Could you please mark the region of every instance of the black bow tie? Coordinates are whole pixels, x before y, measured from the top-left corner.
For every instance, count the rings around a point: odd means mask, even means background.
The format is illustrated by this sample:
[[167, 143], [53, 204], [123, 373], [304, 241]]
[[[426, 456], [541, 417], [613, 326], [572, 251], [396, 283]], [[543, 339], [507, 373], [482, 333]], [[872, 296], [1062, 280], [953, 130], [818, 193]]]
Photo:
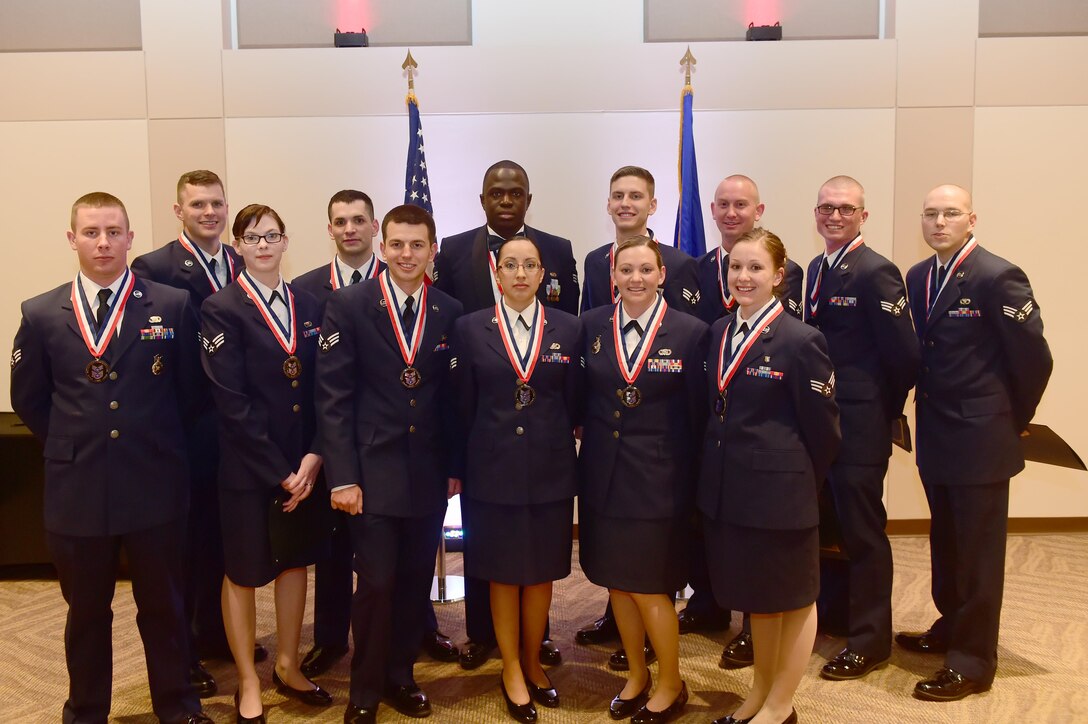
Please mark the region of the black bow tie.
[[489, 250], [493, 253], [497, 253], [506, 240], [500, 236], [488, 233], [487, 240]]

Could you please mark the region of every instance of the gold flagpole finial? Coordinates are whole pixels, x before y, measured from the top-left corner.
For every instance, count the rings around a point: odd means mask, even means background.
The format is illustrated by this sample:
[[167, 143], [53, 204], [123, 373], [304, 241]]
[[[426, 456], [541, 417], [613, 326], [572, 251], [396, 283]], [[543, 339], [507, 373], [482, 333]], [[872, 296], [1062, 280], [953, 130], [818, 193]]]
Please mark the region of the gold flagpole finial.
[[688, 46], [686, 52], [680, 61], [680, 65], [684, 68], [685, 74], [685, 86], [687, 87], [691, 86], [691, 75], [693, 67], [697, 62], [690, 50], [690, 46]]
[[408, 84], [408, 93], [407, 100], [415, 100], [414, 85], [414, 73], [418, 65], [412, 56], [410, 50], [409, 51], [401, 68], [407, 72]]

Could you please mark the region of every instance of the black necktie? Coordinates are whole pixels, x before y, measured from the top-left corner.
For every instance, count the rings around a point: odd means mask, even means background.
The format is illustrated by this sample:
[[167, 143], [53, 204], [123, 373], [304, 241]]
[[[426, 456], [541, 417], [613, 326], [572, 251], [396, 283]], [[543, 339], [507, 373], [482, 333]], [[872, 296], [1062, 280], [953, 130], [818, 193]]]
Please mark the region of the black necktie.
[[[631, 320], [625, 325], [624, 330], [625, 338], [628, 333], [634, 330], [641, 340], [641, 338], [643, 331], [637, 320]], [[637, 342], [628, 355], [628, 364], [632, 364], [635, 357], [635, 351], [638, 347]]]
[[222, 282], [218, 274], [218, 264], [217, 259], [213, 258], [209, 260], [208, 265], [214, 279], [221, 284]]
[[98, 306], [95, 313], [96, 327], [100, 330], [109, 312], [109, 299], [112, 294], [111, 290], [107, 288], [102, 288], [97, 295], [98, 301]]
[[361, 272], [357, 269], [353, 271], [351, 277], [350, 282], [351, 286], [360, 282], [362, 278]]
[[929, 308], [932, 309], [932, 308], [936, 301], [947, 273], [947, 270], [945, 266], [938, 265], [937, 273], [934, 277], [934, 284], [931, 292]]
[[401, 319], [406, 341], [410, 344], [412, 340], [413, 330], [416, 317], [416, 313], [413, 308], [414, 300], [413, 296], [408, 296], [405, 301], [405, 308], [402, 314]]

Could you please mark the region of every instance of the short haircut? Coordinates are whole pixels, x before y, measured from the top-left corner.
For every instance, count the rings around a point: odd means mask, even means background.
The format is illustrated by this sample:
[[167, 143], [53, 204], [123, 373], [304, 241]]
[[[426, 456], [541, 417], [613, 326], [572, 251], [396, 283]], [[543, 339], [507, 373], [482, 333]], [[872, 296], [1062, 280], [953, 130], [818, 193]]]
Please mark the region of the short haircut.
[[861, 199], [861, 206], [864, 207], [865, 203], [865, 190], [861, 183], [852, 177], [845, 175], [838, 175], [829, 179], [822, 184], [821, 190], [825, 187], [836, 187], [840, 188], [847, 187], [854, 187], [859, 191]]
[[327, 212], [330, 223], [333, 219], [332, 212], [332, 206], [336, 203], [345, 203], [349, 204], [358, 201], [364, 202], [372, 221], [374, 218], [374, 206], [372, 200], [366, 193], [352, 189], [347, 189], [336, 192], [330, 199]]
[[384, 216], [381, 227], [383, 240], [386, 236], [387, 228], [390, 223], [399, 223], [426, 226], [430, 243], [436, 243], [436, 228], [432, 215], [421, 207], [411, 204], [403, 204], [392, 209]]
[[659, 243], [655, 240], [648, 236], [634, 236], [626, 239], [620, 242], [613, 257], [613, 268], [619, 263], [619, 259], [622, 252], [635, 247], [647, 247], [653, 252], [659, 269], [664, 267], [663, 257], [662, 256]]
[[265, 216], [271, 216], [276, 222], [281, 233], [286, 233], [285, 225], [278, 213], [269, 206], [260, 204], [250, 204], [241, 210], [236, 216], [232, 226], [232, 234], [235, 239], [240, 239], [248, 227], [252, 224], [258, 222]]
[[212, 171], [208, 170], [194, 170], [182, 174], [179, 178], [177, 185], [177, 199], [180, 204], [181, 198], [181, 194], [186, 185], [201, 186], [211, 186], [218, 185], [221, 189], [225, 191], [225, 187], [222, 181], [218, 175]]
[[120, 209], [123, 215], [126, 227], [130, 224], [126, 208], [119, 198], [106, 192], [99, 191], [86, 194], [77, 199], [72, 206], [70, 214], [70, 226], [72, 231], [76, 232], [76, 218], [77, 210], [83, 207], [94, 208], [115, 207]]
[[776, 234], [764, 228], [754, 228], [737, 239], [734, 243], [734, 250], [738, 244], [749, 242], [757, 243], [769, 253], [773, 266], [773, 271], [783, 270], [783, 280], [773, 288], [772, 292], [776, 297], [780, 297], [785, 293], [787, 286], [785, 271], [788, 256], [784, 244]]
[[611, 177], [609, 187], [619, 179], [625, 177], [634, 177], [639, 178], [647, 182], [649, 193], [652, 198], [655, 194], [655, 181], [653, 176], [647, 169], [636, 166], [624, 166], [615, 171]]
[[485, 172], [482, 183], [482, 191], [486, 191], [486, 186], [487, 180], [492, 173], [498, 170], [507, 169], [520, 172], [525, 178], [526, 184], [526, 191], [529, 191], [529, 178], [525, 169], [519, 164], [511, 160], [505, 159], [492, 164]]
[[530, 243], [535, 249], [538, 259], [541, 257], [540, 248], [536, 241], [523, 235], [517, 235], [504, 241], [500, 246], [498, 252], [498, 258], [502, 259], [502, 250], [506, 245], [516, 241], [524, 241]]

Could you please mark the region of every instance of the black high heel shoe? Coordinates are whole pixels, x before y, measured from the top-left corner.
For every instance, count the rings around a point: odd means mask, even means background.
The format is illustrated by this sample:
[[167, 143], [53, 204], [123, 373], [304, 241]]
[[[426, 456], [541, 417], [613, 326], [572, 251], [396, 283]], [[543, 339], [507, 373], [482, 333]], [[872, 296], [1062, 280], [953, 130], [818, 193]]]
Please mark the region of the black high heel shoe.
[[301, 690], [295, 689], [282, 680], [274, 668], [272, 676], [272, 680], [278, 691], [286, 696], [296, 699], [312, 706], [319, 706], [323, 707], [331, 704], [333, 700], [331, 695], [308, 679], [314, 688], [309, 690]]
[[537, 710], [533, 704], [531, 694], [529, 703], [523, 704], [515, 704], [508, 695], [505, 684], [500, 675], [500, 688], [509, 713], [515, 720], [524, 724], [529, 724], [537, 721]]
[[548, 678], [548, 687], [541, 687], [532, 682], [528, 676], [525, 677], [525, 682], [531, 698], [531, 700], [535, 701], [543, 706], [550, 708], [557, 708], [559, 705], [559, 696], [557, 691], [545, 673], [545, 678]]
[[689, 698], [686, 683], [682, 682], [682, 687], [680, 692], [672, 703], [665, 709], [661, 711], [657, 711], [649, 710], [645, 704], [631, 719], [632, 724], [665, 724], [680, 715]]
[[652, 678], [648, 675], [646, 683], [642, 690], [634, 697], [630, 699], [623, 699], [618, 695], [613, 698], [609, 706], [609, 713], [612, 719], [619, 720], [631, 717], [645, 705], [649, 698], [652, 685]]
[[236, 691], [234, 698], [234, 703], [236, 711], [236, 720], [238, 724], [266, 724], [266, 719], [263, 711], [256, 717], [244, 717], [240, 711], [240, 691]]

